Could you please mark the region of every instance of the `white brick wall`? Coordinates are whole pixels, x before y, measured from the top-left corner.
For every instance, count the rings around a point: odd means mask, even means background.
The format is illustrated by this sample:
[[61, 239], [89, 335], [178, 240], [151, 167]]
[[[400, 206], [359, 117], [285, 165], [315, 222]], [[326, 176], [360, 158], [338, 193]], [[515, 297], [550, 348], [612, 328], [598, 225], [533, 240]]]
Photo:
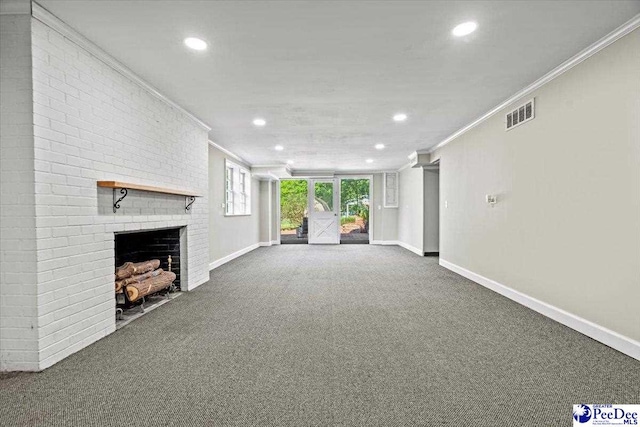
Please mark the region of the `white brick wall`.
[[[170, 106], [43, 23], [33, 18], [32, 24], [33, 56], [33, 99], [35, 190], [35, 205], [37, 238], [37, 299], [39, 368], [44, 368], [114, 331], [114, 232], [180, 226], [187, 226], [187, 244], [188, 260], [183, 285], [190, 289], [208, 280], [208, 154], [207, 131], [182, 112]], [[184, 213], [184, 198], [131, 191], [115, 215], [111, 208], [111, 190], [97, 189], [96, 180], [113, 180], [193, 190], [205, 196], [196, 200], [190, 213]]]
[[39, 366], [36, 300], [37, 286], [34, 175], [33, 116], [31, 70], [31, 17], [27, 15], [0, 15], [0, 234], [0, 370], [37, 370]]

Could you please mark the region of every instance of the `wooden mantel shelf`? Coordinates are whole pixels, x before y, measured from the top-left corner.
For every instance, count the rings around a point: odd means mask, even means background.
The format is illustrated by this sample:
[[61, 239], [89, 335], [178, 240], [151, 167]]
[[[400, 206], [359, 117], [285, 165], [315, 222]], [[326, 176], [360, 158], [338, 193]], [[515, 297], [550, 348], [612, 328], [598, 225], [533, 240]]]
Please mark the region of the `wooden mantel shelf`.
[[[196, 197], [201, 197], [203, 196], [189, 191], [144, 185], [115, 181], [97, 181], [98, 187], [109, 188], [113, 189], [113, 211], [115, 214], [120, 207], [120, 204], [128, 194], [128, 190], [133, 190], [158, 193], [173, 195], [184, 196], [185, 198], [185, 212], [189, 212], [194, 202]], [[116, 189], [120, 189], [120, 196], [117, 196]]]
[[195, 193], [190, 191], [181, 190], [159, 187], [144, 185], [114, 181], [97, 181], [98, 187], [110, 188], [114, 189], [123, 188], [130, 190], [134, 190], [167, 194], [184, 196], [191, 197], [201, 197], [201, 195]]

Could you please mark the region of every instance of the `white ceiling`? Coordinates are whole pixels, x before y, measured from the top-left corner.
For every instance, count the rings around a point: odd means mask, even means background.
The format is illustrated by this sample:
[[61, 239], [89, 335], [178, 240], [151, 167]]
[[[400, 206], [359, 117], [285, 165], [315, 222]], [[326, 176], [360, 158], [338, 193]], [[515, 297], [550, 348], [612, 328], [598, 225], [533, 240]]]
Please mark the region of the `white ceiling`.
[[[288, 159], [294, 160], [293, 169], [318, 170], [382, 170], [402, 167], [411, 151], [429, 148], [639, 13], [640, 1], [411, 1], [407, 2], [233, 1], [122, 1], [38, 0], [42, 5], [212, 127], [211, 139], [256, 165], [282, 164]], [[478, 31], [464, 38], [454, 38], [450, 31], [456, 24], [470, 20], [478, 21]], [[187, 50], [181, 41], [189, 35], [208, 40], [210, 49], [202, 53]], [[410, 117], [405, 123], [393, 123], [392, 115], [403, 111]], [[254, 117], [264, 117], [268, 123], [261, 129], [251, 124]], [[372, 147], [381, 142], [388, 148], [379, 152]], [[281, 153], [272, 149], [277, 143], [286, 147]]]

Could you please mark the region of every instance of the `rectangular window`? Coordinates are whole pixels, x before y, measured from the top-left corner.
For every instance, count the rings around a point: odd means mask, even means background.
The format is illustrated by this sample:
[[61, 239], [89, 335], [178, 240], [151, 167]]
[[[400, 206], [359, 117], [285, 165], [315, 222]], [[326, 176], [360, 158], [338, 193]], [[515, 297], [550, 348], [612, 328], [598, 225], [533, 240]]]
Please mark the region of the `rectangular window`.
[[399, 205], [398, 200], [398, 172], [385, 172], [383, 176], [384, 181], [384, 185], [383, 204], [385, 208], [398, 208]]
[[240, 205], [239, 207], [241, 212], [247, 212], [247, 173], [241, 170], [239, 176], [240, 176], [239, 185], [239, 201]]
[[234, 167], [227, 164], [226, 169], [226, 197], [225, 201], [226, 211], [225, 213], [228, 215], [233, 215], [234, 200], [233, 187]]
[[225, 213], [227, 216], [238, 215], [251, 215], [251, 183], [250, 172], [246, 169], [226, 159], [225, 200]]

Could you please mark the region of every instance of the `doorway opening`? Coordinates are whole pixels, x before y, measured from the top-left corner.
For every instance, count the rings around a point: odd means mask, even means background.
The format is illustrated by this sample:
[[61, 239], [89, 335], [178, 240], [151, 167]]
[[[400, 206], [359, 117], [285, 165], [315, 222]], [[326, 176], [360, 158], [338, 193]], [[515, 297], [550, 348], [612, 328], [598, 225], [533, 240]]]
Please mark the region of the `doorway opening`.
[[368, 244], [370, 240], [369, 228], [370, 222], [371, 178], [350, 177], [340, 179], [340, 244]]
[[439, 256], [440, 238], [439, 239], [440, 225], [440, 172], [438, 162], [424, 167], [424, 173], [424, 223], [423, 230], [424, 234], [423, 243], [424, 256]]
[[280, 181], [280, 226], [281, 244], [308, 244], [308, 181], [305, 179], [284, 179]]
[[371, 237], [370, 226], [371, 218], [372, 176], [344, 176], [333, 178], [280, 179], [280, 244], [369, 244]]

